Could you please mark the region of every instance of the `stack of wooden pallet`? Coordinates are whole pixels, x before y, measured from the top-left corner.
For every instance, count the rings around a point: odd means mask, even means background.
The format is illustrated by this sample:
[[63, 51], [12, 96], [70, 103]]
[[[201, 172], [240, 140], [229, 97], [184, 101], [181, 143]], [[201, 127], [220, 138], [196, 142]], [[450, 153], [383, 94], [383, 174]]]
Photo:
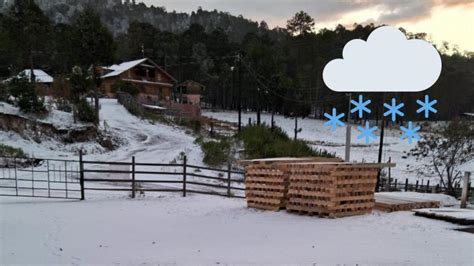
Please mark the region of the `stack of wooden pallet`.
[[296, 212], [329, 217], [333, 218], [370, 213], [374, 206], [374, 193], [377, 174], [379, 166], [374, 164], [329, 163], [297, 163], [290, 166], [289, 184], [287, 210]]
[[375, 208], [379, 210], [388, 212], [401, 211], [407, 211], [415, 209], [430, 208], [440, 208], [440, 202], [438, 201], [427, 200], [414, 198], [410, 198], [408, 195], [404, 197], [398, 194], [389, 195], [385, 193], [383, 194], [377, 194], [375, 197], [376, 202], [375, 203]]
[[247, 205], [251, 207], [269, 210], [277, 211], [285, 207], [287, 198], [288, 180], [288, 174], [282, 170], [277, 168], [272, 163], [254, 163], [246, 166], [246, 176], [245, 181]]
[[289, 166], [295, 163], [309, 162], [342, 161], [338, 158], [307, 157], [309, 158], [281, 158], [261, 159], [242, 161], [241, 163], [245, 165], [246, 173], [245, 181], [247, 205], [250, 207], [276, 211], [286, 207], [289, 176]]

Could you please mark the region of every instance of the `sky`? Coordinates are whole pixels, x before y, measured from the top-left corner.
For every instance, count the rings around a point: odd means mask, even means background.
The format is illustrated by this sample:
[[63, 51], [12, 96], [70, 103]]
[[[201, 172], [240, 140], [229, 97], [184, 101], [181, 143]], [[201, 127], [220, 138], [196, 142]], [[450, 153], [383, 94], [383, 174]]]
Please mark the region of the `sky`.
[[316, 23], [316, 30], [323, 28], [333, 28], [339, 24], [349, 27], [354, 23], [365, 24], [373, 22], [375, 24], [386, 24], [404, 28], [411, 32], [426, 32], [431, 40], [438, 45], [445, 41], [457, 46], [461, 50], [474, 51], [474, 0], [344, 0], [140, 0], [148, 5], [163, 6], [169, 11], [191, 12], [200, 7], [206, 10], [213, 10], [226, 11], [234, 15], [241, 15], [255, 21], [266, 21], [270, 27], [285, 27], [287, 20], [300, 10], [304, 10], [314, 18]]

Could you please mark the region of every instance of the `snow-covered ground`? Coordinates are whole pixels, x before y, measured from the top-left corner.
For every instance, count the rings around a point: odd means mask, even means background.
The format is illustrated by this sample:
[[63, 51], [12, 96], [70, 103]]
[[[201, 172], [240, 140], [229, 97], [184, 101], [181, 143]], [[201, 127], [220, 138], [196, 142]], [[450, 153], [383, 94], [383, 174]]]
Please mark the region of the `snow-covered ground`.
[[[336, 131], [332, 132], [329, 127], [322, 125], [327, 121], [307, 118], [305, 119], [298, 118], [298, 127], [303, 130], [298, 134], [298, 138], [308, 141], [313, 147], [335, 153], [339, 157], [344, 159], [345, 153], [346, 127], [338, 127]], [[407, 177], [411, 182], [415, 182], [418, 178], [415, 173], [408, 168], [417, 165], [429, 163], [426, 161], [417, 161], [413, 158], [403, 158], [406, 152], [415, 147], [415, 143], [409, 145], [407, 140], [400, 140], [401, 131], [397, 129], [386, 129], [385, 133], [384, 144], [383, 161], [388, 161], [390, 157], [392, 161], [398, 165], [392, 171], [392, 178], [397, 178], [402, 183]], [[372, 140], [367, 146], [364, 139], [356, 139], [360, 133], [357, 129], [357, 125], [352, 125], [351, 129], [351, 161], [358, 161], [375, 162], [378, 158], [378, 152], [379, 144], [378, 140]], [[203, 115], [209, 117], [225, 121], [238, 123], [238, 112], [226, 111], [213, 112], [211, 111], [203, 111]], [[275, 115], [274, 119], [276, 125], [282, 128], [290, 137], [294, 137], [294, 119], [285, 117], [280, 115]], [[250, 117], [253, 123], [256, 121], [256, 113], [249, 112], [247, 113], [242, 113], [242, 123], [247, 124]], [[271, 114], [262, 113], [261, 120], [269, 126], [271, 122]], [[423, 176], [423, 180], [432, 179], [432, 184], [438, 184], [438, 178], [434, 176], [430, 177]], [[376, 133], [377, 137], [380, 135], [380, 129]]]
[[381, 213], [374, 210], [373, 214], [336, 219], [329, 219], [291, 214], [284, 211], [277, 212], [263, 211], [246, 208], [244, 200], [213, 196], [193, 195], [183, 198], [176, 194], [167, 194], [131, 200], [122, 195], [109, 195], [101, 193], [86, 200], [69, 202], [49, 199], [0, 198], [0, 265], [23, 264], [65, 264], [80, 265], [84, 264], [157, 265], [170, 264], [208, 265], [213, 264], [230, 265], [239, 264], [268, 265], [272, 264], [315, 265], [327, 264], [366, 265], [471, 265], [474, 260], [474, 235], [454, 230], [458, 226], [445, 222], [415, 216], [410, 212]]
[[[48, 140], [37, 143], [30, 139], [26, 139], [14, 132], [10, 132], [0, 131], [0, 141], [1, 143], [21, 148], [28, 154], [42, 158], [61, 158], [78, 159], [77, 151], [81, 148], [86, 151], [85, 159], [103, 160], [112, 161], [130, 161], [133, 154], [136, 158], [136, 162], [145, 162], [168, 163], [178, 158], [181, 152], [186, 153], [189, 162], [195, 164], [202, 164], [202, 154], [199, 146], [193, 143], [195, 138], [187, 133], [181, 128], [158, 123], [154, 124], [131, 115], [123, 106], [118, 103], [116, 99], [100, 99], [100, 128], [105, 128], [114, 135], [119, 136], [126, 143], [114, 151], [106, 152], [100, 145], [95, 142], [76, 143], [72, 144], [66, 144], [53, 140]], [[52, 123], [57, 124], [62, 124], [66, 120], [65, 116], [69, 115], [71, 120], [67, 123], [72, 124], [72, 118], [71, 114], [62, 112], [56, 110], [53, 117], [46, 118]], [[62, 115], [60, 120], [57, 116], [59, 112]], [[14, 110], [5, 107], [5, 111], [10, 110]], [[4, 106], [11, 107], [6, 104], [2, 103]]]
[[12, 105], [5, 102], [0, 102], [0, 113], [10, 114], [26, 118], [33, 119], [46, 124], [51, 124], [58, 129], [68, 129], [79, 128], [84, 127], [88, 125], [87, 123], [82, 123], [80, 122], [74, 123], [72, 114], [70, 113], [54, 109], [49, 112], [49, 114], [43, 117], [29, 114], [25, 114], [20, 111], [18, 107]]

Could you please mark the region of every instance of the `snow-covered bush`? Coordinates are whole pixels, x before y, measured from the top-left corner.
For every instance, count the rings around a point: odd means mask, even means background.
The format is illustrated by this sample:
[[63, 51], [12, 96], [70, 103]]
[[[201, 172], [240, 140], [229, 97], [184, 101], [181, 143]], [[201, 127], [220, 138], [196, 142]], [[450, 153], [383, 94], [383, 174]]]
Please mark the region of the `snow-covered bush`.
[[42, 113], [46, 112], [43, 100], [39, 98], [36, 92], [35, 83], [31, 83], [26, 76], [21, 76], [19, 77], [14, 77], [8, 84], [9, 94], [15, 98], [15, 104], [19, 107], [22, 112], [29, 113]]

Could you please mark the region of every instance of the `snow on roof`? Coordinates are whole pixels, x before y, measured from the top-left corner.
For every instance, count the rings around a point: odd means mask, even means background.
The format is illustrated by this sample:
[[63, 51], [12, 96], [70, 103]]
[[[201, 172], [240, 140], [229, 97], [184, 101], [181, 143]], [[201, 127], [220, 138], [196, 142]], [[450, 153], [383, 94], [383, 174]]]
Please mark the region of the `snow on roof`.
[[141, 59], [140, 59], [132, 61], [124, 62], [120, 64], [116, 64], [105, 68], [111, 70], [113, 71], [111, 72], [106, 74], [102, 77], [105, 78], [117, 76], [126, 71], [146, 61], [147, 59], [148, 58], [143, 58]]
[[[54, 78], [42, 70], [40, 69], [33, 69], [33, 74], [34, 72], [36, 82], [39, 83], [52, 83], [54, 79], [52, 79]], [[16, 76], [7, 79], [3, 82], [8, 82], [12, 80], [14, 78], [19, 78], [23, 76], [27, 78], [30, 82], [31, 80], [31, 69], [24, 69]]]
[[102, 78], [106, 78], [113, 77], [117, 76], [130, 69], [134, 67], [147, 61], [148, 61], [153, 65], [147, 65], [150, 67], [156, 67], [172, 80], [176, 82], [176, 80], [168, 73], [155, 63], [149, 59], [148, 58], [144, 58], [136, 60], [120, 63], [122, 64], [116, 64], [111, 66], [105, 67], [103, 68], [113, 71], [102, 76]]
[[474, 159], [471, 160], [465, 163], [459, 167], [459, 170], [465, 172], [473, 172], [474, 174]]
[[143, 106], [150, 109], [165, 110], [167, 109], [164, 107], [159, 106], [155, 105], [152, 105], [142, 104]]

